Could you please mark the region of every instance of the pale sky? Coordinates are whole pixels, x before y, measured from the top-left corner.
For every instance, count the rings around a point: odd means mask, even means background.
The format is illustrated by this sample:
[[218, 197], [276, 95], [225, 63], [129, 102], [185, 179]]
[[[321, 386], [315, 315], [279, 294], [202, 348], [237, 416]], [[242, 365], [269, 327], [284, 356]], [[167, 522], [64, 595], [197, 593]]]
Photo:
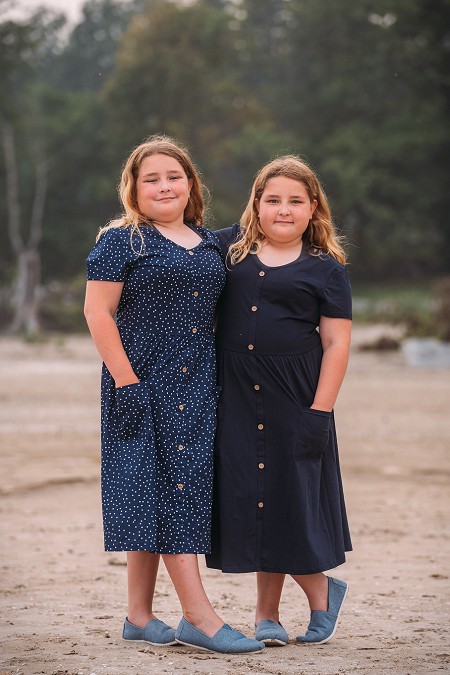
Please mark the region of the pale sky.
[[[87, 0], [11, 0], [11, 3], [15, 5], [17, 8], [14, 12], [14, 16], [26, 16], [32, 13], [36, 9], [42, 6], [57, 10], [58, 11], [64, 13], [71, 22], [75, 23], [81, 18], [81, 10], [86, 1]], [[193, 0], [178, 0], [179, 2], [187, 4]]]
[[81, 15], [81, 7], [85, 4], [85, 0], [14, 0], [14, 9], [10, 14], [18, 18], [27, 16], [34, 12], [39, 7], [44, 7], [56, 10], [65, 14], [71, 22], [77, 22]]

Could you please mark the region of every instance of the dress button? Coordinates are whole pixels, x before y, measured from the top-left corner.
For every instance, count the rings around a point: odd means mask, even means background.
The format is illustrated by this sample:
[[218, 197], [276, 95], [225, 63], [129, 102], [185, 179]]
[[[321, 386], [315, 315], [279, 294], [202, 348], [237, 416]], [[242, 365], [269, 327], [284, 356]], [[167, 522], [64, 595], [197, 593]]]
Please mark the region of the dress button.
[[258, 465], [259, 469], [264, 469], [265, 466], [264, 463], [259, 463]]
[[258, 506], [259, 508], [263, 508], [264, 505], [263, 502], [258, 502]]
[[260, 390], [260, 385], [256, 384], [255, 383], [254, 388], [257, 392], [258, 391]]
[[184, 445], [180, 444], [178, 446], [178, 450], [180, 451], [184, 450]]
[[193, 327], [195, 328], [192, 328], [192, 333], [195, 334], [197, 333], [197, 328]]
[[254, 345], [253, 344], [249, 344], [248, 347], [248, 348], [250, 351], [254, 349]]
[[179, 490], [182, 490], [184, 486], [183, 484], [179, 483], [177, 486]]
[[257, 311], [257, 307], [256, 306], [252, 306], [251, 309], [252, 312], [256, 312]]
[[183, 366], [185, 367], [181, 367], [183, 368], [181, 369], [183, 373], [186, 373], [187, 371], [187, 367]]
[[194, 255], [194, 252], [191, 250], [189, 250], [188, 253], [191, 257], [192, 256]]
[[184, 409], [184, 405], [182, 404], [181, 403], [178, 407], [180, 411], [183, 411]]
[[194, 291], [193, 295], [195, 296], [193, 297], [198, 297], [199, 295], [198, 291]]
[[262, 430], [264, 429], [264, 425], [262, 424], [258, 424], [258, 430]]
[[261, 277], [265, 276], [265, 272], [264, 271], [260, 271], [259, 274], [260, 278]]

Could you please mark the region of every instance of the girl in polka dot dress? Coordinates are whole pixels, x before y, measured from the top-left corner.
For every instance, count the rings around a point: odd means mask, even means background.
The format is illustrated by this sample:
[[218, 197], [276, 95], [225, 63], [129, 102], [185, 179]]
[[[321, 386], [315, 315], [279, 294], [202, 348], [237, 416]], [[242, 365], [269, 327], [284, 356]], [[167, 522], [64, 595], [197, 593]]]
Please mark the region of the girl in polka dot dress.
[[[202, 227], [203, 209], [202, 188], [197, 171], [185, 149], [166, 136], [155, 136], [137, 147], [124, 164], [119, 191], [125, 214], [101, 230], [97, 242], [87, 259], [88, 276], [85, 315], [94, 341], [102, 359], [102, 498], [105, 550], [127, 552], [128, 588], [128, 615], [123, 628], [123, 638], [161, 645], [180, 643], [221, 652], [259, 652], [265, 646], [231, 628], [215, 613], [202, 587], [196, 555], [210, 551], [213, 447], [217, 398], [213, 322], [217, 300], [225, 282], [225, 270], [216, 237]], [[154, 616], [153, 600], [160, 554], [181, 602], [183, 617], [175, 630]]]
[[345, 264], [345, 255], [334, 230], [327, 199], [315, 173], [296, 156], [285, 156], [268, 163], [258, 174], [240, 224], [217, 232], [228, 267], [226, 286], [219, 303], [217, 328], [218, 374], [223, 393], [220, 403], [215, 454], [217, 479], [213, 525], [213, 552], [207, 559], [208, 565], [230, 573], [257, 572], [256, 638], [268, 644], [285, 645], [289, 637], [279, 622], [279, 605], [285, 574], [290, 574], [307, 596], [312, 616], [306, 634], [298, 636], [298, 642], [323, 643], [333, 637], [348, 584], [322, 573], [345, 562], [345, 552], [351, 549], [340, 471], [333, 409], [346, 369], [349, 353], [351, 321], [351, 291]]

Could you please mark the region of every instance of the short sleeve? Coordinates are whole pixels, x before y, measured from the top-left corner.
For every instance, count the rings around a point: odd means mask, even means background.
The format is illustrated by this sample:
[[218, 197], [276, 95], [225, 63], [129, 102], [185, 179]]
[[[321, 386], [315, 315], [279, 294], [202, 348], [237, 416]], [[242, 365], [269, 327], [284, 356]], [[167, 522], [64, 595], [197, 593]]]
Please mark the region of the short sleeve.
[[129, 228], [111, 228], [103, 233], [89, 254], [86, 260], [87, 268], [87, 280], [98, 280], [122, 282], [126, 280], [130, 265], [135, 261], [137, 254], [131, 249], [130, 232]]
[[343, 266], [333, 270], [329, 276], [327, 282], [320, 295], [320, 315], [332, 318], [341, 318], [352, 319], [352, 308], [351, 287], [347, 271]]

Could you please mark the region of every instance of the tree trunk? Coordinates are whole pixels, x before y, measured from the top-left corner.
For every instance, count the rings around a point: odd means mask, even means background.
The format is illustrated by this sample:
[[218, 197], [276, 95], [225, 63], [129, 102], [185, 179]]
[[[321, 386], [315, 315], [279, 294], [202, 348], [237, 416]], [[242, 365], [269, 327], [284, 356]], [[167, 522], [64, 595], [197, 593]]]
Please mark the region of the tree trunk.
[[38, 161], [36, 167], [35, 190], [30, 223], [28, 244], [24, 243], [20, 225], [19, 179], [17, 165], [14, 135], [12, 127], [8, 122], [2, 121], [2, 131], [6, 174], [8, 217], [8, 229], [11, 246], [16, 256], [17, 262], [16, 282], [14, 297], [14, 315], [11, 327], [12, 333], [23, 333], [29, 336], [39, 332], [38, 308], [38, 295], [41, 265], [38, 247], [42, 236], [42, 227], [47, 187], [47, 179], [48, 169], [46, 161]]
[[40, 256], [38, 252], [35, 248], [24, 248], [19, 254], [17, 262], [17, 273], [14, 304], [14, 316], [11, 328], [12, 333], [23, 333], [28, 336], [34, 335], [39, 332], [38, 309], [38, 292], [40, 276]]

